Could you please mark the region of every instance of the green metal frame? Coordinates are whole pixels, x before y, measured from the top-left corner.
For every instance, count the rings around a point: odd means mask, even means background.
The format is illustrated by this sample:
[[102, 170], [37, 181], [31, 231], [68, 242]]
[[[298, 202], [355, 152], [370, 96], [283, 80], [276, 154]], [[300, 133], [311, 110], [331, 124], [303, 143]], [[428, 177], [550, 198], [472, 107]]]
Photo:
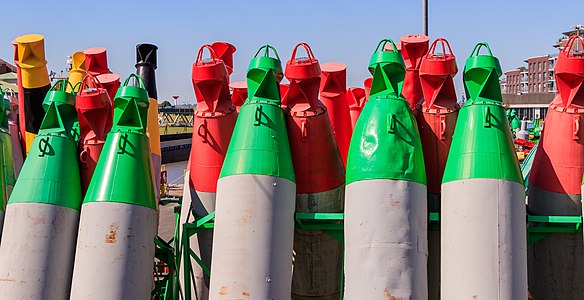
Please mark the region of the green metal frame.
[[[158, 237], [155, 242], [157, 246], [156, 257], [161, 261], [169, 265], [169, 273], [164, 279], [157, 282], [153, 295], [159, 295], [159, 299], [175, 299], [192, 300], [190, 293], [181, 296], [178, 281], [179, 268], [184, 268], [183, 277], [185, 291], [190, 291], [194, 280], [194, 276], [190, 259], [186, 259], [181, 262], [182, 253], [188, 253], [189, 257], [194, 259], [203, 270], [204, 274], [210, 275], [210, 270], [196, 254], [191, 250], [189, 238], [202, 230], [214, 228], [214, 212], [197, 219], [193, 222], [182, 224], [182, 245], [178, 242], [180, 206], [175, 207], [176, 219], [176, 229], [173, 241], [165, 242]], [[582, 233], [583, 216], [543, 216], [527, 215], [527, 240], [529, 246], [550, 234], [559, 233]], [[342, 243], [344, 239], [344, 213], [295, 213], [296, 228], [304, 230], [321, 230]], [[429, 215], [429, 231], [440, 231], [440, 214], [432, 211]], [[344, 277], [341, 281], [341, 299], [343, 299], [343, 283]]]

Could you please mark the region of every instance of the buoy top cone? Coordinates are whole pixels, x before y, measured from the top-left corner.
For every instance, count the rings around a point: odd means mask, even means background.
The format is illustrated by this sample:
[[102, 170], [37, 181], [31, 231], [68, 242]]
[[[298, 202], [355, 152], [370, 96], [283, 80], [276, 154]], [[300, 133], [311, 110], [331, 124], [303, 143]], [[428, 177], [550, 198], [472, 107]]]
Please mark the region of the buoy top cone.
[[[297, 114], [301, 112], [308, 113], [312, 115], [323, 113], [325, 111], [324, 106], [318, 99], [321, 71], [318, 60], [314, 56], [309, 46], [305, 43], [299, 43], [294, 48], [291, 59], [286, 63], [285, 76], [290, 82], [288, 89], [282, 100], [283, 105], [293, 114]], [[297, 58], [297, 51], [301, 46], [306, 50], [307, 58]]]
[[[491, 49], [486, 42], [477, 43], [470, 56], [466, 61], [463, 77], [467, 101], [477, 101], [502, 102], [502, 98], [500, 88], [499, 78], [502, 74], [501, 66], [498, 59], [492, 55]], [[483, 47], [488, 51], [488, 55], [479, 55], [480, 51]]]
[[364, 88], [356, 87], [352, 87], [348, 89], [347, 90], [347, 101], [351, 110], [356, 110], [360, 111], [364, 106], [366, 102], [366, 97], [365, 90]]
[[78, 121], [77, 114], [75, 108], [75, 95], [66, 91], [72, 88], [71, 84], [65, 79], [61, 79], [56, 82], [46, 94], [42, 105], [47, 115], [52, 107], [59, 112], [57, 113], [52, 113], [51, 116], [45, 116], [40, 128], [39, 135], [41, 130], [45, 129], [45, 132], [62, 135], [75, 139], [79, 135], [73, 124]]
[[324, 97], [334, 98], [346, 93], [346, 65], [342, 63], [335, 62], [331, 62], [322, 64], [321, 69], [322, 75], [321, 88], [320, 86], [321, 96]]
[[71, 59], [72, 63], [71, 68], [72, 71], [77, 70], [81, 70], [85, 71], [85, 54], [81, 51], [76, 51], [72, 54]]
[[[369, 70], [373, 76], [370, 92], [370, 98], [383, 96], [382, 95], [398, 99], [403, 98], [401, 95], [405, 74], [405, 65], [402, 55], [396, 50], [397, 48], [392, 39], [385, 39], [380, 41], [370, 60]], [[389, 43], [392, 45], [392, 50], [385, 50], [385, 45]], [[378, 77], [374, 75], [379, 71]]]
[[[149, 98], [142, 79], [139, 75], [134, 74], [130, 74], [127, 78], [122, 86], [117, 91], [114, 101], [114, 119], [112, 128], [112, 132], [122, 130], [137, 130], [143, 133], [146, 133], [147, 118], [149, 103]], [[133, 80], [134, 85], [130, 85], [132, 78]]]
[[[584, 108], [584, 38], [578, 35], [575, 35], [570, 37], [570, 38], [558, 56], [555, 68], [555, 75], [558, 88], [559, 97], [563, 108], [567, 108], [571, 107], [578, 108]], [[579, 50], [576, 50], [575, 43], [579, 43], [580, 45]], [[559, 104], [558, 101], [554, 101], [554, 104]]]
[[[474, 49], [465, 66], [464, 81], [468, 99], [460, 110], [457, 123], [465, 125], [456, 127], [443, 178], [443, 183], [463, 179], [486, 178], [508, 180], [524, 184], [514, 147], [505, 110], [502, 105], [500, 88], [498, 78], [502, 75], [498, 59], [494, 57], [487, 43], [479, 43]], [[483, 47], [488, 50], [489, 55], [479, 55], [479, 50]]]
[[55, 95], [46, 97], [45, 101], [46, 113], [42, 122], [38, 135], [34, 140], [29, 151], [28, 157], [21, 171], [16, 185], [8, 203], [27, 202], [52, 204], [79, 210], [81, 203], [81, 193], [79, 169], [76, 161], [65, 163], [61, 160], [65, 157], [75, 158], [77, 156], [72, 126], [78, 120], [74, 105], [74, 95], [64, 92], [68, 84], [66, 80], [58, 80], [47, 95], [54, 93]]
[[117, 74], [112, 73], [108, 73], [106, 74], [101, 74], [95, 77], [97, 78], [97, 79], [100, 83], [107, 91], [110, 98], [111, 99], [115, 98], [115, 96], [120, 85], [120, 76]]
[[83, 51], [85, 55], [85, 65], [87, 73], [96, 76], [102, 74], [110, 73], [108, 66], [106, 49], [101, 47], [96, 47], [94, 48], [90, 48]]
[[21, 77], [22, 85], [28, 88], [36, 88], [46, 86], [49, 81], [48, 73], [46, 71], [46, 64], [44, 42], [44, 36], [37, 34], [27, 34], [16, 38], [15, 60], [23, 73]]
[[[247, 75], [248, 81], [248, 93], [253, 96], [258, 85], [250, 85], [250, 72], [255, 73], [261, 70], [265, 72], [269, 71], [275, 76], [277, 84], [281, 82], [284, 76], [281, 61], [277, 52], [275, 48], [269, 45], [265, 45], [260, 47], [250, 62]], [[270, 57], [270, 50], [274, 53], [275, 57]], [[259, 55], [263, 49], [264, 51], [263, 55]]]
[[71, 68], [69, 71], [69, 81], [73, 87], [72, 90], [66, 90], [68, 91], [77, 92], [81, 84], [81, 80], [85, 77], [86, 73], [85, 68], [85, 56], [82, 51], [77, 51], [72, 53], [71, 60]]
[[233, 72], [233, 55], [236, 51], [236, 47], [233, 45], [229, 43], [225, 42], [215, 42], [211, 44], [211, 46], [216, 53], [217, 55], [224, 63], [228, 73], [230, 76]]
[[112, 104], [107, 90], [102, 85], [96, 77], [91, 75], [86, 75], [81, 82], [80, 90], [76, 97], [76, 106], [80, 113], [85, 117], [80, 119], [80, 127], [90, 129], [95, 135], [95, 139], [104, 140], [110, 129], [112, 117]]
[[[405, 72], [404, 62], [393, 41], [389, 39], [383, 39], [378, 45], [371, 59], [369, 67], [373, 74], [371, 94], [355, 126], [348, 157], [347, 168], [347, 184], [361, 180], [382, 179], [402, 180], [415, 182], [426, 185], [426, 175], [422, 147], [415, 119], [408, 103], [401, 94]], [[390, 42], [393, 50], [385, 50], [385, 45]]]
[[[244, 174], [255, 174], [280, 177], [295, 182], [295, 177], [292, 162], [285, 120], [281, 106], [279, 83], [282, 77], [277, 78], [276, 74], [282, 75], [281, 62], [275, 49], [268, 44], [260, 48], [252, 60], [247, 73], [248, 99], [241, 108], [234, 131], [219, 178], [233, 175]], [[274, 52], [276, 58], [268, 57], [270, 49]], [[262, 50], [266, 51], [263, 56], [257, 56]]]
[[[431, 45], [428, 52], [422, 60], [419, 68], [422, 90], [425, 100], [423, 104], [424, 110], [455, 110], [457, 107], [456, 95], [454, 87], [453, 78], [458, 71], [455, 58], [448, 42], [442, 38], [438, 38]], [[436, 53], [439, 43], [442, 49], [441, 53]]]
[[[203, 116], [220, 116], [234, 111], [235, 109], [230, 96], [228, 74], [224, 61], [220, 59], [214, 50], [210, 45], [203, 45], [198, 52], [196, 60], [192, 67], [192, 81], [195, 92], [197, 103], [196, 114]], [[209, 59], [203, 59], [203, 52], [206, 48], [209, 53]]]
[[156, 45], [145, 43], [136, 45], [136, 62], [137, 74], [143, 79], [145, 88], [148, 92], [149, 97], [154, 99], [158, 99], [157, 93], [157, 89], [155, 75], [155, 71], [157, 67], [157, 52], [158, 48]]
[[232, 92], [231, 95], [232, 103], [237, 107], [241, 107], [244, 103], [247, 98], [248, 94], [247, 93], [247, 84], [244, 80], [240, 82], [233, 82], [229, 84], [229, 86]]

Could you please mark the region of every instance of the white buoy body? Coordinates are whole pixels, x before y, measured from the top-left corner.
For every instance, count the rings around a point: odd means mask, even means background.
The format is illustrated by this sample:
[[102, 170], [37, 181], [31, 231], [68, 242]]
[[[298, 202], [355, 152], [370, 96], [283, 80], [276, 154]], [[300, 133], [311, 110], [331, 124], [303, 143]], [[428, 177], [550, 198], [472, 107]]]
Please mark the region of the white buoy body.
[[153, 260], [155, 248], [154, 241], [157, 232], [158, 216], [157, 210], [137, 205], [111, 202], [91, 202], [83, 204], [80, 221], [71, 294], [71, 300], [112, 299], [121, 299], [144, 300], [151, 299], [151, 292], [153, 288]]
[[296, 188], [295, 183], [287, 179], [272, 176], [244, 174], [227, 176], [219, 179], [218, 184], [213, 249], [210, 295], [210, 300], [245, 299], [290, 299], [292, 274], [292, 255], [294, 232], [294, 212]]
[[377, 179], [352, 182], [346, 186], [345, 217], [345, 299], [366, 299], [370, 300], [401, 299], [423, 300], [428, 298], [427, 275], [427, 190], [425, 185], [416, 182], [386, 179]]
[[69, 298], [79, 215], [79, 211], [61, 206], [48, 204], [20, 202], [9, 204], [6, 211], [4, 227], [0, 249], [0, 299], [60, 300]]
[[527, 299], [527, 252], [524, 186], [518, 182], [499, 179], [474, 178], [447, 182], [442, 184], [441, 221], [441, 294], [442, 299], [456, 300], [479, 299], [491, 299], [504, 300]]

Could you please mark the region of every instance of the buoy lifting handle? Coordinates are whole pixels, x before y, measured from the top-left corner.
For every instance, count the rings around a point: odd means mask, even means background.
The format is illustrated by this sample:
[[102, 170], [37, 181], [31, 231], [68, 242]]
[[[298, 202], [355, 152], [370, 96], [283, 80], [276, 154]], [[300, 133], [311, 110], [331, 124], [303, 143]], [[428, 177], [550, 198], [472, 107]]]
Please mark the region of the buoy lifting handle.
[[306, 51], [308, 60], [311, 62], [315, 62], [316, 60], [311, 49], [309, 45], [304, 42], [300, 42], [294, 47], [291, 58], [291, 61], [294, 62], [296, 61], [296, 57], [297, 51], [299, 47], [303, 47]]
[[397, 47], [393, 40], [391, 39], [382, 39], [378, 44], [374, 52], [375, 53], [385, 51], [385, 46], [387, 43], [391, 43], [392, 47], [391, 53], [392, 52], [397, 52]]
[[211, 62], [217, 62], [222, 61], [219, 57], [216, 52], [212, 47], [211, 45], [207, 44], [205, 44], [199, 48], [197, 56], [195, 63], [197, 65], [205, 64], [206, 62], [203, 61], [203, 50], [206, 49], [209, 51], [209, 57], [211, 58]]
[[281, 60], [275, 48], [270, 45], [266, 44], [259, 48], [255, 55], [254, 54], [254, 58], [258, 57], [258, 54], [263, 50], [261, 49], [265, 49], [264, 55], [262, 56], [266, 57], [269, 57], [269, 53], [271, 49], [279, 62]]
[[[580, 55], [578, 56], [584, 55], [584, 38], [579, 35], [574, 35], [570, 37], [565, 46], [562, 50], [562, 52], [566, 53], [567, 57], [568, 56]], [[575, 40], [577, 40], [580, 42], [581, 48], [579, 52], [577, 53], [572, 53], [572, 48], [574, 44]]]
[[[436, 57], [440, 57], [445, 58], [449, 55], [453, 56], [453, 51], [452, 53], [451, 47], [449, 43], [446, 39], [442, 38], [437, 38], [431, 45], [426, 57], [431, 57], [429, 56]], [[437, 47], [439, 41], [442, 47], [442, 55], [436, 55], [435, 51]], [[446, 52], [446, 49], [448, 49], [448, 52]]]
[[489, 54], [489, 56], [493, 56], [491, 49], [487, 42], [481, 42], [476, 45], [471, 53], [470, 57], [475, 56], [479, 56], [480, 51], [482, 47], [486, 48]]

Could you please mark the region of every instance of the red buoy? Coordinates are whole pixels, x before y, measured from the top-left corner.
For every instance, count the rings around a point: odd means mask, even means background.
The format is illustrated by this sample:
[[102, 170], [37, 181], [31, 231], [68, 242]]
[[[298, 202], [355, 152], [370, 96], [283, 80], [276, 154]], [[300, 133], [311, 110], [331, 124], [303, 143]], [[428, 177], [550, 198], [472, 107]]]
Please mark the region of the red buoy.
[[231, 89], [231, 97], [233, 105], [235, 106], [238, 112], [239, 112], [240, 107], [244, 104], [246, 99], [247, 99], [248, 94], [247, 93], [247, 84], [244, 80], [240, 82], [234, 82], [229, 84], [229, 88]]
[[[576, 50], [576, 42], [584, 49], [584, 38], [574, 34], [558, 56], [555, 68], [555, 77], [559, 93], [550, 104], [545, 120], [545, 126], [535, 156], [529, 178], [529, 187], [528, 206], [531, 212], [538, 215], [569, 215], [582, 216], [581, 185], [584, 172], [584, 131], [582, 127], [584, 120], [584, 53]], [[584, 286], [572, 284], [584, 280], [584, 253], [582, 235], [574, 232], [574, 234], [552, 234], [530, 246], [528, 250], [528, 269], [529, 289], [535, 299], [570, 299], [579, 298], [584, 292]]]
[[90, 48], [83, 51], [85, 55], [85, 65], [87, 74], [95, 76], [102, 74], [110, 73], [108, 66], [107, 59], [107, 53], [105, 48], [101, 47], [97, 47], [93, 48]]
[[353, 130], [360, 114], [367, 100], [366, 96], [366, 92], [364, 88], [353, 87], [348, 89], [347, 90], [347, 102], [349, 106], [352, 126]]
[[415, 112], [415, 107], [422, 99], [423, 95], [419, 75], [419, 70], [422, 59], [428, 50], [429, 38], [428, 36], [415, 34], [404, 36], [400, 38], [401, 45], [401, 53], [403, 56], [406, 68], [406, 72], [403, 85], [402, 94]]
[[351, 120], [349, 108], [346, 98], [346, 65], [341, 63], [326, 63], [321, 66], [322, 73], [320, 87], [320, 100], [327, 109], [328, 114], [344, 165], [346, 165], [346, 160], [352, 132]]
[[99, 158], [105, 143], [106, 137], [112, 127], [113, 115], [112, 102], [108, 92], [94, 76], [88, 74], [83, 78], [79, 92], [76, 96], [76, 108], [79, 120], [79, 128], [80, 132], [79, 143], [79, 155], [82, 195], [86, 192], [97, 164]]
[[[296, 197], [296, 211], [306, 213], [329, 212], [342, 212], [344, 197], [344, 168], [325, 106], [318, 99], [321, 71], [318, 61], [306, 43], [299, 43], [293, 50], [291, 59], [286, 63], [285, 76], [290, 82], [289, 86], [282, 92], [282, 104], [285, 114], [297, 188]], [[302, 230], [295, 230], [294, 248], [295, 252], [292, 288], [292, 299], [333, 299], [339, 296], [339, 284], [342, 272], [341, 266], [342, 244], [323, 232], [313, 232]], [[300, 47], [304, 48], [307, 54], [307, 58], [298, 58], [296, 54]]]
[[229, 43], [225, 42], [215, 42], [211, 44], [211, 46], [217, 55], [219, 59], [221, 59], [225, 65], [226, 68], [229, 76], [233, 73], [233, 55], [236, 51], [236, 47], [233, 45]]

